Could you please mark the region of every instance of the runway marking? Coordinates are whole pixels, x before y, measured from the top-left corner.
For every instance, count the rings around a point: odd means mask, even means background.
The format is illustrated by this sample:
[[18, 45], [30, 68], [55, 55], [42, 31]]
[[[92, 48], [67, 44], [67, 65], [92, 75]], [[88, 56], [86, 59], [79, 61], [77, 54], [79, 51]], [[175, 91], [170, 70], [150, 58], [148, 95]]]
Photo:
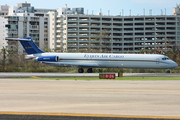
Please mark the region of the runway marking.
[[142, 118], [157, 119], [180, 119], [180, 117], [170, 117], [154, 116], [133, 116], [117, 115], [106, 115], [90, 114], [78, 114], [62, 113], [36, 113], [20, 112], [0, 112], [0, 115], [37, 115], [52, 116], [67, 116], [82, 117], [103, 117], [118, 118]]
[[30, 77], [35, 78], [39, 78], [41, 77], [31, 76]]

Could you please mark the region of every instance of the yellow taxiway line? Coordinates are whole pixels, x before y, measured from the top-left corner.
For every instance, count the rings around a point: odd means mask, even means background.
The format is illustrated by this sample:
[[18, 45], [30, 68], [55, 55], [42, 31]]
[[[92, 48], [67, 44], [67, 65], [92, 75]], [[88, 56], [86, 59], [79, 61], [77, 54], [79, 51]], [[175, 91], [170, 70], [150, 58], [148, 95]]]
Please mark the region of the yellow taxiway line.
[[104, 117], [119, 118], [141, 118], [156, 119], [180, 119], [180, 117], [164, 117], [160, 116], [162, 117], [158, 116], [133, 116], [117, 115], [106, 115], [90, 114], [78, 114], [62, 113], [36, 113], [20, 112], [0, 112], [0, 115], [35, 115], [50, 116], [67, 116], [82, 117]]
[[29, 77], [34, 78], [39, 78], [41, 77], [31, 76]]

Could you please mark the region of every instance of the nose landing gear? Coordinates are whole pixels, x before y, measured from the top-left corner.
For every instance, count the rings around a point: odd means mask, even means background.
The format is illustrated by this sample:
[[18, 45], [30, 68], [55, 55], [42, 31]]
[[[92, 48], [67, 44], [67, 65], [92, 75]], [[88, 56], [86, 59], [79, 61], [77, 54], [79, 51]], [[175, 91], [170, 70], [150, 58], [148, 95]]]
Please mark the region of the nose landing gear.
[[166, 73], [170, 73], [170, 70], [168, 68]]

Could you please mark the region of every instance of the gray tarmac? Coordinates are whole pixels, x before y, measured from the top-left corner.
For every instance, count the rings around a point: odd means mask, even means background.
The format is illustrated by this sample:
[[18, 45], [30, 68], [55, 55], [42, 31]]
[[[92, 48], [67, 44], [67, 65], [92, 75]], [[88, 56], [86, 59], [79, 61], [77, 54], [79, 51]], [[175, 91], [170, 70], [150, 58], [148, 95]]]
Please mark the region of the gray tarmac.
[[[40, 77], [98, 77], [99, 75], [99, 73], [11, 73], [5, 72], [7, 73], [0, 72], [0, 78], [7, 78], [22, 77], [20, 78], [29, 77], [33, 77], [31, 76]], [[123, 76], [126, 77], [180, 77], [180, 73], [123, 73]], [[114, 73], [116, 74], [117, 77], [118, 75], [118, 73]]]
[[62, 113], [85, 114], [116, 115], [139, 116], [153, 116], [176, 117], [180, 117], [180, 81], [176, 80], [142, 81], [122, 81], [100, 80], [96, 81], [76, 80], [49, 80], [17, 79], [0, 79], [0, 112], [13, 112], [48, 113]]

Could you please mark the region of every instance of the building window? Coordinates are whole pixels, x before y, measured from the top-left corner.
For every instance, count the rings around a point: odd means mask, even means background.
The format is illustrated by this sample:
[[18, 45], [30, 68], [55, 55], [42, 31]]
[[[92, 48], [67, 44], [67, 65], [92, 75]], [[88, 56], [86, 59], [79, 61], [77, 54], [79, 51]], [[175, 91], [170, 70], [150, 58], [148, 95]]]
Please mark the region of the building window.
[[180, 22], [176, 23], [179, 25], [177, 26], [180, 26]]
[[177, 21], [180, 21], [180, 17], [176, 18], [179, 20]]
[[180, 36], [179, 37], [178, 35], [177, 40], [180, 40]]

